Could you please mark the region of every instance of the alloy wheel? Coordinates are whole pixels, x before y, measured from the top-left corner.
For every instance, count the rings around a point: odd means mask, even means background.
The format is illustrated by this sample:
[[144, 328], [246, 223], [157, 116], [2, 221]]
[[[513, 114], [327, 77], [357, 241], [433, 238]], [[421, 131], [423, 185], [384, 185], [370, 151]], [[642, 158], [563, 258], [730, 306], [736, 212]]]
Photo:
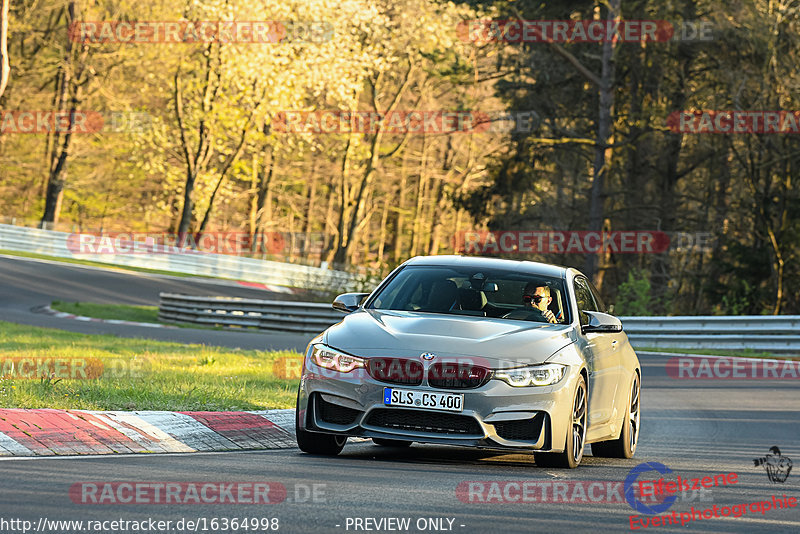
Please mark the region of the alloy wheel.
[[586, 388], [583, 386], [577, 389], [574, 402], [572, 418], [573, 454], [574, 462], [579, 462], [583, 455], [584, 443], [585, 443], [586, 425], [587, 410], [586, 401]]
[[630, 433], [630, 447], [631, 453], [635, 451], [638, 441], [640, 414], [640, 390], [638, 377], [635, 377], [633, 382], [631, 394], [631, 401], [629, 409]]

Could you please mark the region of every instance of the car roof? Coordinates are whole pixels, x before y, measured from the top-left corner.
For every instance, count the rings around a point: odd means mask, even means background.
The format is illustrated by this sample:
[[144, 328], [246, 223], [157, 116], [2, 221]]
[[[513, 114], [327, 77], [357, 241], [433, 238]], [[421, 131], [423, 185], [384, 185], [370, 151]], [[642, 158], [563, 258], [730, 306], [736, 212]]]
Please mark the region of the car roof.
[[487, 268], [498, 268], [516, 270], [524, 273], [561, 278], [565, 278], [568, 272], [579, 274], [577, 270], [561, 266], [529, 261], [521, 261], [487, 257], [454, 255], [438, 255], [434, 256], [420, 256], [412, 258], [405, 263], [405, 265], [416, 265], [473, 267], [478, 269]]

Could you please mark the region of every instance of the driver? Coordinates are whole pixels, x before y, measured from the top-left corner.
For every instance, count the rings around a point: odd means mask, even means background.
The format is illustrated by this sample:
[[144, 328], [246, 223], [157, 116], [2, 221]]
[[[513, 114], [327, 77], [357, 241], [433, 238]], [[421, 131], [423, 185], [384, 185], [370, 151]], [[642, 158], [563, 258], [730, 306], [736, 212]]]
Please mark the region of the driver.
[[545, 285], [540, 285], [535, 282], [530, 282], [524, 287], [522, 299], [525, 307], [534, 308], [540, 311], [548, 322], [552, 323], [556, 323], [562, 319], [560, 310], [558, 318], [548, 307], [552, 301], [549, 287]]

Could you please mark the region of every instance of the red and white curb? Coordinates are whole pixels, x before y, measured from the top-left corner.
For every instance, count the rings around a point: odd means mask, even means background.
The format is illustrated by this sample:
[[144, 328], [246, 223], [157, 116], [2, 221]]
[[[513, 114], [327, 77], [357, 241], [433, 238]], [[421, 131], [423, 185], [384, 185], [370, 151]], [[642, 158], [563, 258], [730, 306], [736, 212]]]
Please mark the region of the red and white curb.
[[34, 310], [35, 311], [59, 318], [69, 319], [87, 322], [96, 322], [109, 324], [138, 326], [160, 328], [178, 328], [175, 326], [154, 323], [128, 321], [124, 320], [102, 319], [77, 315], [58, 311], [53, 309], [49, 306], [42, 306]]
[[152, 411], [135, 412], [41, 409], [0, 409], [0, 456], [44, 456], [146, 453], [193, 452], [265, 449], [284, 449], [296, 446], [294, 409], [245, 412], [213, 412], [191, 411], [184, 412]]

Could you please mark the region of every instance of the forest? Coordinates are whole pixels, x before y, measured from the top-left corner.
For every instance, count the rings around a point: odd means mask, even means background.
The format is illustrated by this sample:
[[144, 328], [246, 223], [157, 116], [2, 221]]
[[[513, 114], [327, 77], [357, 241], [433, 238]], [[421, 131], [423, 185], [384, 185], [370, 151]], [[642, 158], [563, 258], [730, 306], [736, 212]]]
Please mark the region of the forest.
[[204, 235], [237, 237], [239, 254], [381, 276], [415, 255], [467, 253], [568, 265], [587, 273], [618, 315], [693, 315], [800, 314], [800, 196], [797, 179], [800, 174], [800, 0], [431, 1], [427, 0], [0, 0], [0, 222], [82, 233], [140, 232], [201, 242]]

